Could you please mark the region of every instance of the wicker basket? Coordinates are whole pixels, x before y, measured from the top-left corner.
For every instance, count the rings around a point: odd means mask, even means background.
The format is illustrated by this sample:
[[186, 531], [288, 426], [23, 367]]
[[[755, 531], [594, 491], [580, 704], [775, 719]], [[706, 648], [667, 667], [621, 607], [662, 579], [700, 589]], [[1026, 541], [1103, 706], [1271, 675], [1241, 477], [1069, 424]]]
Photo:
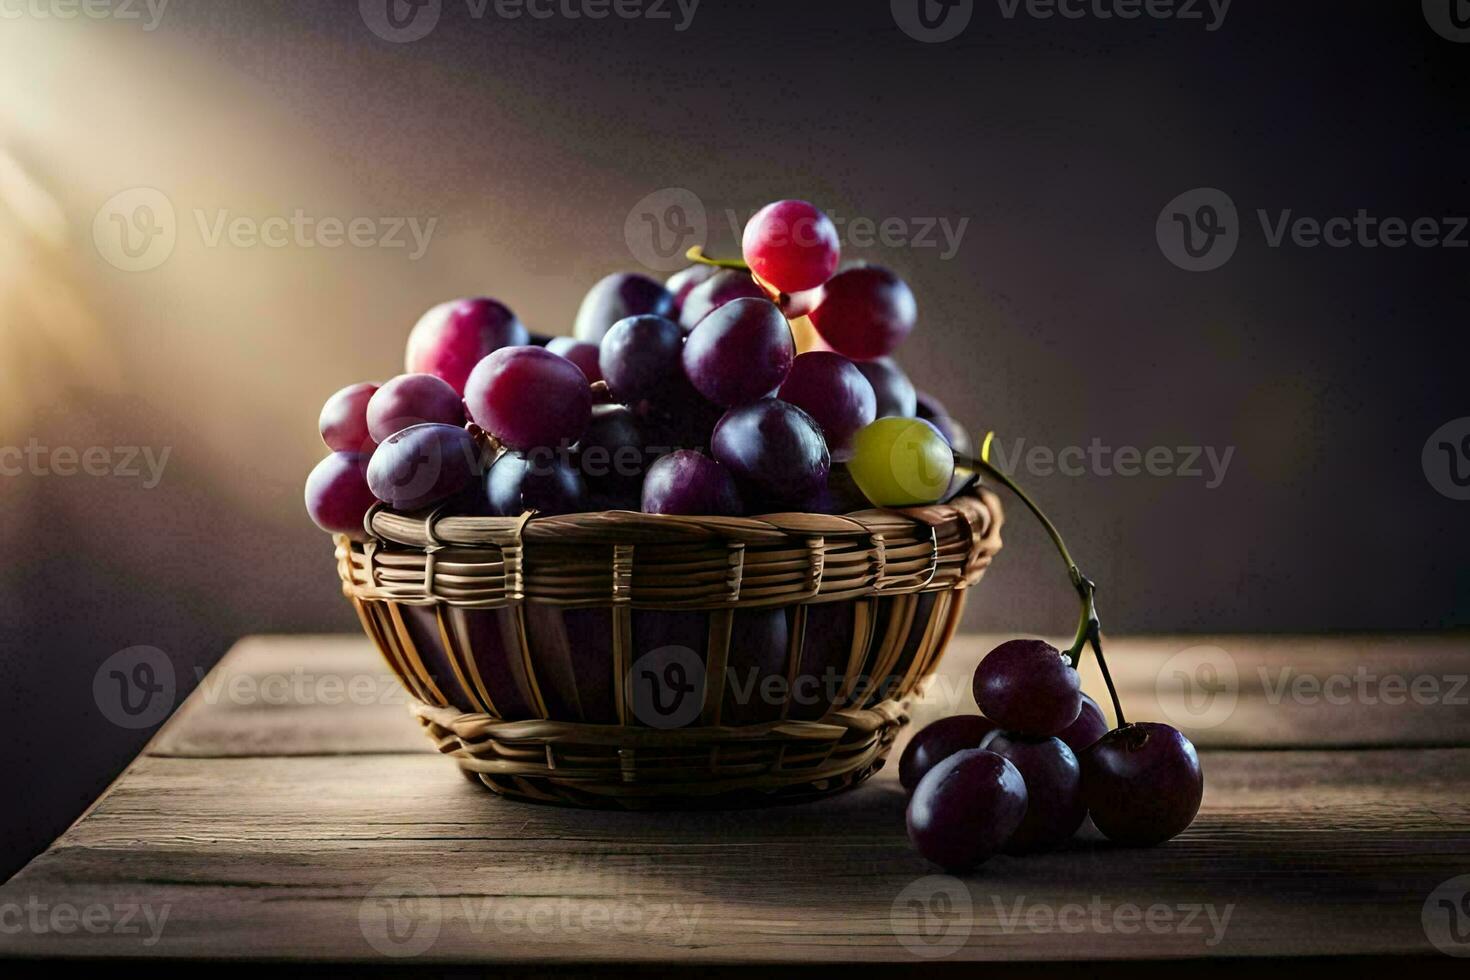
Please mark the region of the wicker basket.
[[993, 494], [972, 491], [948, 503], [899, 511], [871, 510], [841, 516], [777, 514], [754, 518], [685, 518], [614, 511], [528, 519], [403, 515], [379, 509], [367, 517], [375, 540], [365, 544], [336, 539], [342, 585], [368, 633], [415, 701], [414, 711], [441, 751], [454, 757], [467, 776], [508, 797], [586, 806], [738, 806], [812, 798], [853, 786], [880, 768], [906, 716], [907, 697], [932, 673], [959, 621], [966, 596], [1000, 547], [1001, 510]]

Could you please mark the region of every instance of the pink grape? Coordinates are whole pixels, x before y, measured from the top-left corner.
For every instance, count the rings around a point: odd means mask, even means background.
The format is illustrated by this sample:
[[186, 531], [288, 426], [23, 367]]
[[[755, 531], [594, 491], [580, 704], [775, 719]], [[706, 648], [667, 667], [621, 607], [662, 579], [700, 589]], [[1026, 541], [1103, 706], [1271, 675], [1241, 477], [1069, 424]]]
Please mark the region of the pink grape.
[[409, 335], [405, 357], [405, 369], [409, 374], [427, 373], [441, 378], [462, 395], [467, 377], [479, 360], [501, 347], [530, 344], [529, 332], [508, 307], [493, 299], [479, 297], [453, 300], [434, 306], [421, 317]]
[[369, 383], [359, 383], [342, 388], [331, 396], [324, 405], [319, 417], [319, 430], [325, 445], [334, 451], [371, 453], [377, 444], [369, 433], [366, 416], [367, 405], [379, 386]]
[[371, 397], [367, 404], [365, 416], [369, 434], [379, 445], [395, 433], [412, 426], [425, 423], [437, 423], [449, 425], [463, 425], [465, 418], [461, 396], [448, 382], [432, 374], [418, 373], [400, 375], [383, 384]]
[[839, 354], [822, 351], [811, 351], [797, 356], [787, 377], [778, 392], [778, 397], [806, 411], [818, 424], [835, 459], [850, 451], [853, 434], [876, 418], [876, 396], [872, 386], [851, 361]]
[[705, 516], [740, 516], [742, 512], [741, 500], [734, 479], [719, 463], [697, 452], [680, 450], [661, 457], [649, 468], [642, 490], [642, 509], [645, 513]]
[[807, 202], [796, 200], [783, 200], [767, 205], [754, 215], [745, 227], [742, 238], [742, 254], [751, 271], [783, 293], [795, 293], [820, 286], [833, 276], [840, 260], [840, 246], [835, 225], [826, 214]]
[[721, 269], [714, 275], [693, 288], [683, 302], [679, 316], [679, 323], [686, 332], [690, 331], [713, 311], [734, 300], [745, 298], [769, 300], [770, 296], [748, 273], [736, 270]]
[[366, 513], [377, 501], [367, 482], [366, 473], [370, 456], [365, 453], [337, 451], [332, 453], [318, 463], [309, 474], [305, 486], [305, 502], [308, 513], [314, 523], [325, 531], [345, 534], [357, 540], [366, 540], [364, 521]]
[[1002, 848], [1022, 823], [1028, 804], [1027, 789], [1021, 773], [1010, 761], [991, 751], [968, 749], [956, 753], [936, 764], [918, 783], [908, 803], [906, 819], [909, 838], [923, 857], [949, 871], [969, 871]]
[[710, 314], [689, 335], [681, 353], [685, 374], [696, 390], [712, 403], [728, 407], [748, 403], [774, 392], [787, 377], [795, 357], [794, 343], [789, 325], [774, 303], [763, 299], [744, 298], [731, 301]]
[[1006, 730], [1035, 737], [1051, 736], [1063, 731], [1075, 721], [1081, 709], [1080, 681], [1076, 671], [1055, 647], [1038, 639], [1016, 639], [1000, 644], [982, 659], [974, 674], [973, 693], [982, 713]]
[[413, 426], [395, 434], [380, 444], [368, 464], [367, 483], [376, 497], [396, 510], [405, 511], [419, 510], [447, 500], [466, 488], [478, 475], [480, 467], [480, 449], [464, 426], [430, 423]]
[[550, 339], [544, 346], [549, 351], [565, 358], [573, 363], [583, 372], [589, 383], [602, 380], [602, 374], [598, 364], [599, 346], [567, 337], [556, 337]]
[[825, 284], [822, 302], [810, 315], [815, 328], [833, 349], [856, 360], [867, 360], [890, 354], [911, 332], [917, 319], [917, 305], [911, 290], [899, 277], [888, 269], [876, 266], [860, 266], [840, 272]]
[[830, 466], [829, 452], [816, 423], [799, 408], [774, 398], [767, 398], [729, 410], [715, 427], [711, 440], [712, 456], [735, 476], [748, 508], [798, 507], [825, 484]]
[[630, 316], [649, 314], [667, 317], [673, 315], [675, 310], [674, 297], [664, 285], [645, 275], [634, 273], [615, 273], [605, 277], [593, 286], [585, 296], [577, 314], [574, 329], [576, 340], [598, 345], [606, 333], [615, 323]]
[[503, 348], [480, 361], [466, 383], [465, 403], [474, 422], [510, 448], [523, 451], [543, 447], [553, 448], [578, 441], [591, 419], [591, 394], [586, 376], [570, 361], [545, 349], [532, 346]]

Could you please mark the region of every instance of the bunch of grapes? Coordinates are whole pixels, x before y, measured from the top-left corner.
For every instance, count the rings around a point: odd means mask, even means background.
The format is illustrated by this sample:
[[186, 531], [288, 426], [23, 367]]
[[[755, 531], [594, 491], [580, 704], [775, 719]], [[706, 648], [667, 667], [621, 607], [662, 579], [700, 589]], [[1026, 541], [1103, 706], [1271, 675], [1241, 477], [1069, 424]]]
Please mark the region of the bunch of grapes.
[[[333, 394], [322, 410], [319, 431], [332, 453], [315, 468], [305, 486], [308, 513], [325, 530], [363, 538], [365, 515], [377, 503], [405, 512], [437, 507], [480, 516], [623, 509], [665, 514], [735, 516], [790, 510], [838, 513], [868, 505], [933, 502], [949, 490], [954, 467], [947, 447], [969, 451], [937, 400], [919, 394], [889, 354], [913, 329], [917, 314], [912, 292], [893, 272], [872, 265], [842, 269], [835, 226], [825, 214], [806, 202], [781, 200], [759, 211], [744, 229], [743, 261], [696, 259], [664, 284], [634, 272], [610, 275], [593, 286], [579, 308], [571, 337], [533, 336], [505, 304], [484, 297], [445, 302], [427, 311], [408, 336], [404, 373], [380, 385], [358, 383]], [[910, 452], [900, 433], [920, 425], [924, 438], [943, 437], [944, 450], [928, 459]], [[875, 441], [869, 424], [887, 417], [903, 425]], [[861, 437], [871, 449], [854, 462]]]

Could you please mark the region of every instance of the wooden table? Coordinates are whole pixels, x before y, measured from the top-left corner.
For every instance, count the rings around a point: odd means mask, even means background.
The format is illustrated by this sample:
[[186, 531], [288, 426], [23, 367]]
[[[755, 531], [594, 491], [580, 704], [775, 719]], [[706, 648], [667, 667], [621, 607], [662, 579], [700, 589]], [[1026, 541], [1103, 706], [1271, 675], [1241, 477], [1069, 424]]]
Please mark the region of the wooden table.
[[[144, 753], [65, 835], [0, 889], [0, 957], [169, 957], [175, 962], [277, 959], [406, 966], [422, 971], [466, 962], [571, 967], [623, 962], [659, 965], [888, 961], [952, 971], [973, 960], [1062, 961], [1266, 956], [1416, 956], [1419, 968], [1464, 970], [1446, 951], [1470, 956], [1470, 813], [1470, 717], [1466, 636], [1346, 638], [1111, 638], [1109, 648], [1132, 717], [1178, 720], [1200, 747], [1208, 785], [1199, 818], [1185, 835], [1156, 849], [1122, 849], [1088, 838], [1059, 853], [1025, 859], [997, 857], [965, 879], [935, 873], [908, 846], [894, 764], [858, 790], [815, 804], [725, 813], [640, 813], [579, 811], [504, 801], [463, 779], [408, 719], [403, 694], [363, 639], [343, 636], [244, 639], [206, 679]], [[922, 721], [965, 699], [970, 671], [996, 638], [958, 637], [917, 716]]]

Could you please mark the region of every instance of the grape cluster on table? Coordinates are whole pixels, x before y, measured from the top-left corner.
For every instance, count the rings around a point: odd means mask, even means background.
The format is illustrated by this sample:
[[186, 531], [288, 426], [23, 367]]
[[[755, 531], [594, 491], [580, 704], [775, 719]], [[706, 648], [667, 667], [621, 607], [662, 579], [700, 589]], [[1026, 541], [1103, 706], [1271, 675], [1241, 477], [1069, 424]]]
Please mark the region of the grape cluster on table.
[[765, 207], [746, 225], [741, 248], [746, 268], [697, 263], [660, 282], [638, 273], [611, 274], [591, 287], [577, 312], [572, 337], [532, 335], [506, 304], [485, 297], [445, 301], [426, 312], [408, 336], [404, 373], [380, 385], [357, 383], [332, 394], [321, 412], [320, 431], [331, 454], [314, 469], [306, 483], [307, 512], [322, 529], [362, 539], [365, 514], [377, 503], [408, 513], [433, 508], [466, 515], [508, 516], [622, 510], [681, 515], [744, 516], [781, 511], [840, 513], [879, 503], [939, 500], [949, 485], [882, 492], [887, 472], [904, 455], [887, 442], [875, 445], [870, 466], [853, 467], [854, 438], [876, 418], [903, 418], [946, 449], [969, 452], [968, 442], [937, 400], [919, 393], [890, 355], [914, 328], [918, 313], [911, 289], [889, 269], [865, 265], [839, 270], [840, 250], [834, 225], [824, 213], [803, 201], [782, 201]]

